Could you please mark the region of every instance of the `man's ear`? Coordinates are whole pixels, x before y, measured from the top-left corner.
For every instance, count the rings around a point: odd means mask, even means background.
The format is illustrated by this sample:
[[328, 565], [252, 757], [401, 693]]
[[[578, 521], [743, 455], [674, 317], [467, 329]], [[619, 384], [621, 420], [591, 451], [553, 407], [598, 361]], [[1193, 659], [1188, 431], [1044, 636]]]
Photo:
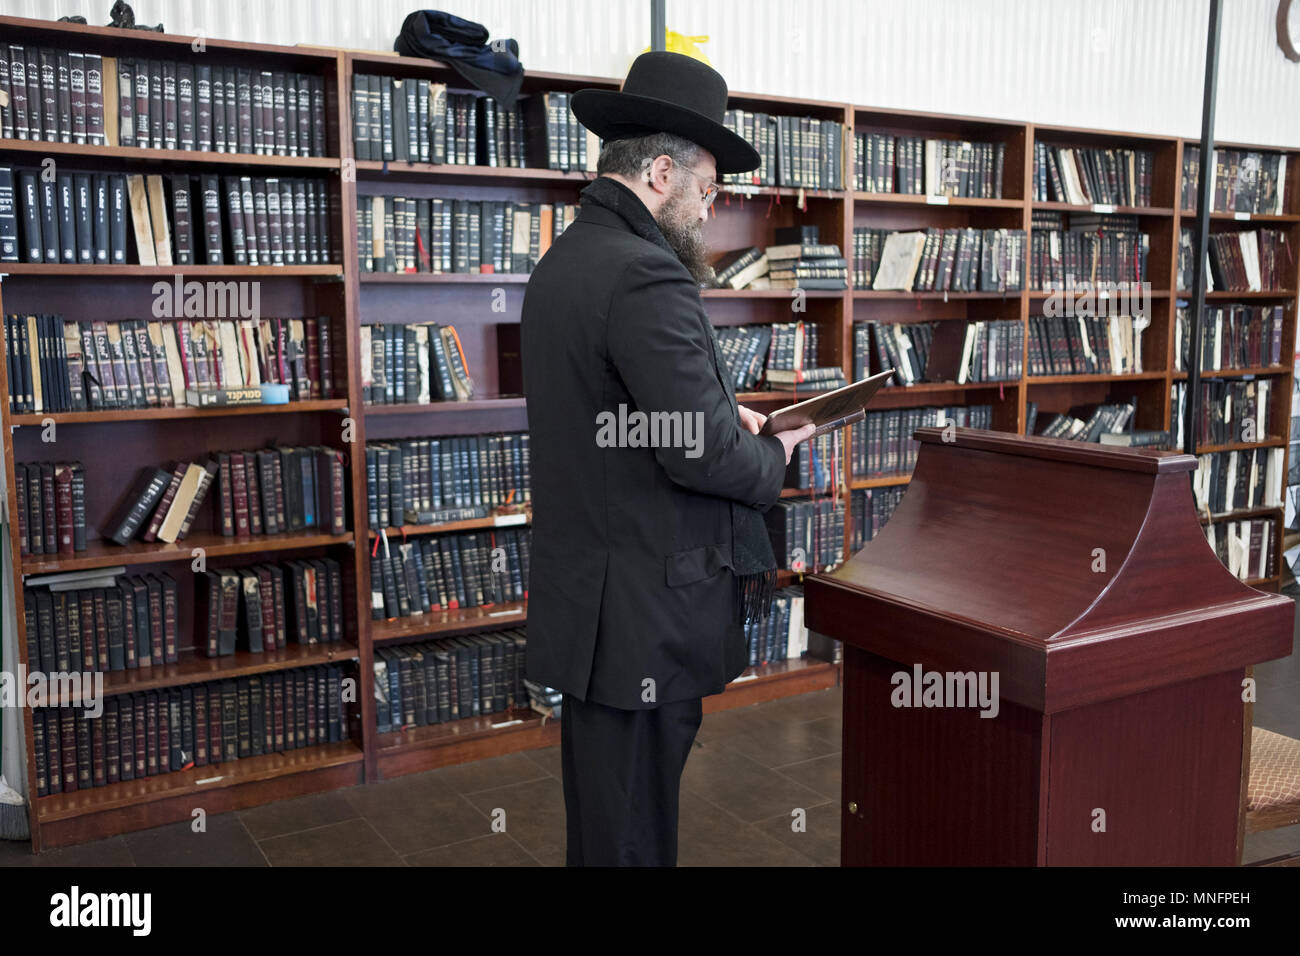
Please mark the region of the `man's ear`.
[[672, 189], [671, 179], [673, 163], [670, 157], [665, 154], [661, 154], [653, 160], [648, 170], [649, 182], [652, 189], [667, 196], [671, 193]]

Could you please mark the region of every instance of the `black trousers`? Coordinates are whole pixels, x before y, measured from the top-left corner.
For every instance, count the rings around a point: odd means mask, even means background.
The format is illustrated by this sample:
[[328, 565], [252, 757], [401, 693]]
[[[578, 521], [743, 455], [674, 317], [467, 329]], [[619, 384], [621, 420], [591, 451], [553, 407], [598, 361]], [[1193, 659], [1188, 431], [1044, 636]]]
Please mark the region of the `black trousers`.
[[664, 704], [648, 710], [622, 710], [591, 701], [583, 702], [565, 692], [561, 712], [561, 756], [567, 827], [566, 866], [676, 866], [680, 778], [702, 720], [702, 698]]

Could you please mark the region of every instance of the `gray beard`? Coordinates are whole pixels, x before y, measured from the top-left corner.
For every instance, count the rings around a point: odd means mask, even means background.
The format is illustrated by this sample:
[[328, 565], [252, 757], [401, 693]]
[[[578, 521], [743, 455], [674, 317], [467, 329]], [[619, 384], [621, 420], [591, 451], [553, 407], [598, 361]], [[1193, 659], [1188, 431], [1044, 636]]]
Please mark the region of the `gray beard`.
[[702, 229], [697, 221], [686, 219], [682, 214], [683, 193], [679, 193], [662, 206], [656, 221], [668, 244], [699, 285], [713, 286], [715, 282], [715, 272], [708, 260], [708, 252], [702, 233]]

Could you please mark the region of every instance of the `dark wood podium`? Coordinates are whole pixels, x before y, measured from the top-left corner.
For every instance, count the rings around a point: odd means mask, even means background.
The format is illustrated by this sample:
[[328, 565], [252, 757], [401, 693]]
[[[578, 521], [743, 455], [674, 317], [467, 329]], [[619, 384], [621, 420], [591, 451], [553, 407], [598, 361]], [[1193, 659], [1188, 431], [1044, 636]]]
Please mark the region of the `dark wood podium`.
[[[1294, 603], [1243, 585], [1216, 559], [1199, 526], [1188, 474], [1196, 466], [1194, 457], [952, 428], [921, 428], [914, 434], [922, 443], [910, 486], [884, 530], [839, 570], [805, 581], [807, 626], [844, 642], [842, 861], [843, 865], [1236, 865], [1243, 742], [1242, 682], [1248, 665], [1291, 653]], [[997, 674], [997, 714], [961, 694], [982, 671], [989, 691]]]

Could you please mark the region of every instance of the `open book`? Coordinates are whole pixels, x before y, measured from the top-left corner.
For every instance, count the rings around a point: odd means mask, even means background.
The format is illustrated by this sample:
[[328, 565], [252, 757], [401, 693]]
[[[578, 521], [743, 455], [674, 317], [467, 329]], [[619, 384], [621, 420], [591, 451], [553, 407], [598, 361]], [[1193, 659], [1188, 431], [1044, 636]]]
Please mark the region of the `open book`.
[[895, 372], [892, 368], [875, 375], [835, 390], [821, 394], [778, 410], [766, 419], [759, 434], [770, 435], [783, 431], [798, 428], [807, 423], [817, 425], [814, 436], [864, 419], [866, 407], [875, 393]]

